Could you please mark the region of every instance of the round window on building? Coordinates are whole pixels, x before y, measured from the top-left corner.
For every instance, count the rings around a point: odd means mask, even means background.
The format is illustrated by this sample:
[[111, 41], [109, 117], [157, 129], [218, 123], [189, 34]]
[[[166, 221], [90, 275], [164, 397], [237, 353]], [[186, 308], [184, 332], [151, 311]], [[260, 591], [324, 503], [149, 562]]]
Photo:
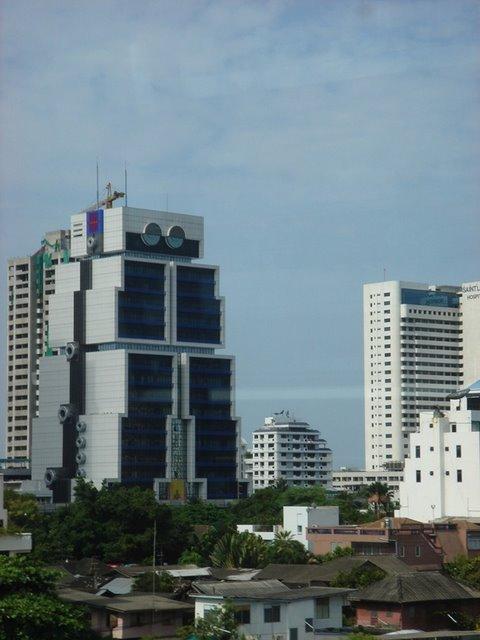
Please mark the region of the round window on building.
[[166, 241], [169, 247], [173, 249], [177, 249], [181, 247], [185, 239], [185, 232], [181, 227], [177, 226], [173, 226], [169, 231], [167, 236]]
[[142, 241], [148, 246], [153, 246], [157, 245], [160, 241], [162, 234], [161, 230], [158, 224], [154, 223], [148, 223], [145, 227], [142, 234]]

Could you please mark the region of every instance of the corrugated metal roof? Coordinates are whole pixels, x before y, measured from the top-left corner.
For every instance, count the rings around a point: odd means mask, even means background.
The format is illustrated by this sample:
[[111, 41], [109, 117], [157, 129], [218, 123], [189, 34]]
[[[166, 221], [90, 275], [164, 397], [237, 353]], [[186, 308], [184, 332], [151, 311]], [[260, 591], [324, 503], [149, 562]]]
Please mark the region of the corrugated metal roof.
[[369, 601], [402, 603], [470, 599], [480, 599], [480, 592], [457, 582], [448, 576], [437, 571], [423, 571], [414, 573], [386, 577], [382, 580], [374, 583], [359, 591], [349, 598], [353, 601]]

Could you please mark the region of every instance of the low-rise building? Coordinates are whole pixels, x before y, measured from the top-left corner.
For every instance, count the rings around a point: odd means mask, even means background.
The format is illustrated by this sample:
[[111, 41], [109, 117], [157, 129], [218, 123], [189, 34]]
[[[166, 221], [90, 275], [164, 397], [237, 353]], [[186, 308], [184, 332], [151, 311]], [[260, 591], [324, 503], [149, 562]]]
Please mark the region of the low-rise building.
[[346, 601], [346, 595], [352, 590], [323, 587], [315, 587], [291, 589], [277, 580], [267, 580], [241, 583], [205, 582], [194, 583], [192, 596], [195, 601], [195, 618], [202, 618], [210, 611], [222, 605], [227, 601], [232, 602], [236, 610], [240, 633], [250, 637], [263, 638], [276, 638], [276, 640], [311, 640], [314, 632], [326, 629], [338, 629], [342, 627], [342, 608]]
[[400, 485], [400, 508], [397, 515], [424, 521], [453, 516], [463, 518], [480, 517], [480, 379], [468, 388], [450, 395], [450, 411], [444, 412], [438, 409], [420, 414], [420, 425], [417, 432], [410, 434], [410, 457], [405, 460], [404, 480]]
[[377, 482], [386, 484], [392, 493], [392, 498], [396, 503], [399, 499], [399, 486], [401, 481], [403, 481], [403, 469], [393, 470], [386, 469], [370, 470], [360, 470], [345, 468], [332, 471], [332, 490], [341, 491], [354, 493], [365, 487]]
[[442, 565], [443, 555], [442, 550], [435, 543], [433, 527], [407, 518], [385, 518], [374, 522], [357, 525], [343, 525], [332, 527], [309, 527], [307, 537], [311, 545], [312, 552], [318, 555], [329, 553], [339, 547], [344, 548], [351, 548], [355, 554], [366, 555], [389, 555], [398, 557], [409, 565], [425, 570], [439, 569]]
[[276, 533], [282, 531], [289, 532], [292, 539], [301, 543], [307, 550], [311, 550], [311, 546], [307, 537], [307, 531], [309, 527], [320, 526], [334, 526], [339, 524], [339, 506], [323, 506], [319, 507], [307, 506], [285, 506], [283, 509], [283, 525], [237, 524], [237, 530], [239, 533], [246, 532], [253, 533], [257, 535], [267, 542], [274, 541]]
[[427, 631], [445, 629], [458, 629], [460, 616], [467, 616], [476, 619], [480, 613], [480, 592], [470, 588], [437, 571], [432, 572], [412, 573], [398, 576], [389, 576], [364, 588], [351, 595], [350, 599], [356, 610], [356, 623], [365, 627], [405, 629], [414, 629]]
[[305, 486], [320, 485], [327, 488], [331, 488], [332, 452], [318, 430], [311, 427], [308, 423], [296, 420], [287, 412], [265, 418], [265, 424], [253, 432], [253, 491], [273, 485], [282, 480], [290, 486]]
[[59, 596], [63, 601], [88, 607], [91, 617], [91, 628], [101, 636], [117, 639], [130, 639], [151, 636], [158, 638], [173, 638], [180, 627], [193, 622], [193, 604], [177, 601], [162, 596], [149, 594], [107, 595], [98, 595], [79, 590], [66, 588], [59, 591]]
[[4, 506], [4, 482], [3, 475], [0, 475], [0, 555], [15, 555], [19, 553], [29, 553], [32, 549], [32, 538], [31, 533], [24, 533], [10, 532], [8, 528], [8, 513]]

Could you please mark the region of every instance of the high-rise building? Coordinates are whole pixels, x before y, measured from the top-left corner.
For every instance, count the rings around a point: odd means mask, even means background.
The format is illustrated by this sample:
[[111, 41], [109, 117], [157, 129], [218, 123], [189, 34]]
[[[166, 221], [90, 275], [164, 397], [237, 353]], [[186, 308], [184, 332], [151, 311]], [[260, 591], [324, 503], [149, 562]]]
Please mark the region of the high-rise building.
[[446, 412], [438, 410], [421, 413], [419, 430], [410, 436], [411, 444], [411, 456], [405, 461], [404, 480], [400, 485], [400, 508], [397, 515], [423, 521], [447, 517], [480, 517], [480, 379], [476, 383], [450, 396], [450, 410]]
[[241, 482], [239, 466], [240, 420], [234, 414], [234, 357], [216, 354], [216, 349], [224, 347], [224, 300], [219, 295], [219, 267], [192, 262], [203, 257], [203, 217], [126, 207], [105, 208], [82, 212], [71, 217], [71, 263], [56, 266], [56, 292], [50, 298], [49, 344], [52, 351], [40, 360], [39, 413], [33, 424], [32, 480], [38, 484], [44, 477], [56, 503], [70, 500], [75, 477], [84, 477], [100, 486], [103, 481], [155, 487], [159, 499], [182, 500], [195, 497], [224, 501], [242, 496], [247, 484]]
[[290, 486], [297, 486], [322, 485], [330, 488], [332, 471], [332, 452], [318, 430], [313, 428], [307, 422], [297, 421], [286, 413], [265, 418], [265, 424], [253, 432], [253, 490], [264, 488], [283, 480]]
[[7, 467], [28, 467], [31, 449], [31, 433], [32, 421], [38, 411], [38, 374], [40, 357], [46, 353], [52, 353], [48, 340], [49, 297], [55, 292], [55, 266], [60, 262], [69, 262], [69, 231], [54, 231], [46, 234], [40, 249], [30, 256], [10, 259], [8, 263], [8, 290], [7, 375], [7, 410], [6, 443]]
[[461, 286], [441, 286], [404, 282], [390, 281], [364, 285], [364, 365], [365, 405], [365, 463], [367, 469], [398, 468], [409, 454], [409, 435], [419, 427], [420, 412], [435, 409], [448, 410], [449, 404], [446, 397], [472, 378], [480, 366], [480, 345], [479, 341], [480, 307], [479, 282]]

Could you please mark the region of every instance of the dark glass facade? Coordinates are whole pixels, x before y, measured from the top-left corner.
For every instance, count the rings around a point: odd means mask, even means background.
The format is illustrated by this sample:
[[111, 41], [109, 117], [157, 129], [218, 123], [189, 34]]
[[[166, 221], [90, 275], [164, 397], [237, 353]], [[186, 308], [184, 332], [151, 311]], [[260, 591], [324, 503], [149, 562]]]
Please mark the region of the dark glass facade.
[[155, 340], [165, 340], [165, 272], [163, 264], [148, 263], [137, 261], [125, 260], [125, 272], [124, 291], [118, 292], [118, 308], [119, 318], [118, 329], [120, 338]]
[[177, 266], [177, 340], [181, 342], [219, 344], [221, 339], [221, 301], [215, 297], [215, 270], [190, 267]]
[[165, 478], [166, 452], [166, 417], [172, 413], [172, 397], [173, 381], [172, 356], [136, 354], [132, 353], [128, 357], [128, 418], [122, 418], [122, 443], [121, 474], [123, 483], [147, 485], [151, 487], [153, 478]]
[[227, 359], [190, 357], [190, 413], [195, 416], [196, 434], [196, 478], [208, 478], [207, 499], [229, 499], [237, 497], [236, 460], [237, 422], [232, 419], [231, 406], [231, 388], [232, 382], [231, 361]]
[[401, 303], [405, 304], [425, 306], [448, 307], [459, 308], [459, 295], [455, 293], [437, 291], [410, 289], [401, 288]]

